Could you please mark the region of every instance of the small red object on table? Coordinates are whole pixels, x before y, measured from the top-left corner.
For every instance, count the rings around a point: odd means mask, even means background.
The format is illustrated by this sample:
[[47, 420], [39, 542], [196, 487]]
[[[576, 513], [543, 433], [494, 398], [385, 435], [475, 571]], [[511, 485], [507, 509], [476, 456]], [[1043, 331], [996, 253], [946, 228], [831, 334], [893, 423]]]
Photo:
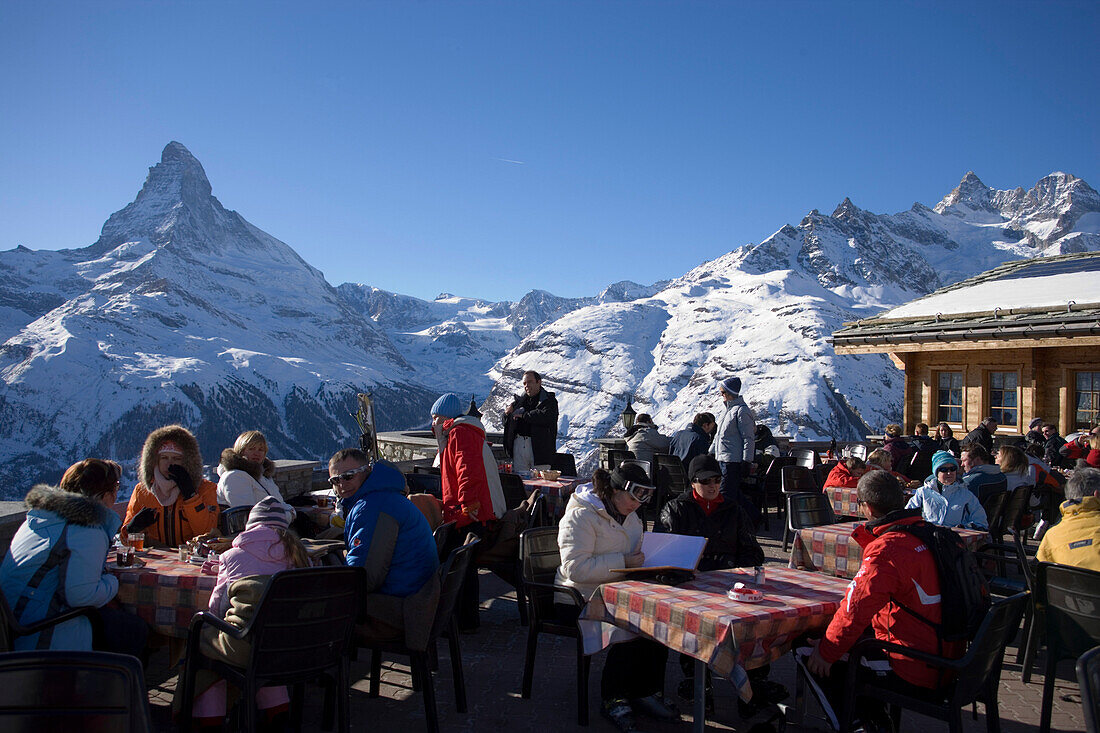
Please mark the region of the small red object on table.
[[[854, 578], [860, 566], [863, 549], [851, 535], [856, 526], [865, 522], [847, 522], [802, 529], [795, 534], [789, 563], [789, 568], [801, 568], [849, 579]], [[955, 528], [955, 532], [961, 537], [969, 549], [973, 551], [989, 541], [988, 533], [981, 530]]]
[[124, 609], [141, 617], [154, 631], [169, 636], [183, 639], [187, 637], [190, 620], [197, 611], [206, 610], [216, 581], [216, 576], [202, 574], [200, 565], [179, 561], [177, 550], [149, 549], [140, 556], [145, 566], [128, 568], [108, 568], [119, 580], [118, 600]]

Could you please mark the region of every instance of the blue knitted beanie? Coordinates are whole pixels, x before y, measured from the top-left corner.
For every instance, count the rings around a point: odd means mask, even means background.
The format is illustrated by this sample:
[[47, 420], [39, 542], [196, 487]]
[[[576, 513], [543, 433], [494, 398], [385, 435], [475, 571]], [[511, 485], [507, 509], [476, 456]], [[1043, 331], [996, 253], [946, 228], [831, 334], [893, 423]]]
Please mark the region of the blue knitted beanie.
[[464, 414], [463, 407], [459, 398], [455, 393], [446, 393], [439, 398], [434, 404], [431, 409], [431, 415], [438, 415], [448, 419], [452, 419]]
[[932, 471], [934, 476], [939, 470], [939, 468], [945, 464], [952, 464], [958, 467], [958, 462], [954, 456], [948, 451], [941, 450], [934, 453], [932, 460]]

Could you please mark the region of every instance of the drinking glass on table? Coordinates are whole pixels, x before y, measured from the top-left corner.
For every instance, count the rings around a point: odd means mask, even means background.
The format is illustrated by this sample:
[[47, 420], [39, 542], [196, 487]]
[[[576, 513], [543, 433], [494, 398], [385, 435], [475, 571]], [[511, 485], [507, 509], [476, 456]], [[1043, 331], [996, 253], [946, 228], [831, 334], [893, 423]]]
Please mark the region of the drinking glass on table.
[[137, 532], [135, 533], [129, 533], [127, 539], [129, 545], [133, 548], [135, 552], [142, 552], [144, 549], [144, 542], [145, 536], [143, 532]]

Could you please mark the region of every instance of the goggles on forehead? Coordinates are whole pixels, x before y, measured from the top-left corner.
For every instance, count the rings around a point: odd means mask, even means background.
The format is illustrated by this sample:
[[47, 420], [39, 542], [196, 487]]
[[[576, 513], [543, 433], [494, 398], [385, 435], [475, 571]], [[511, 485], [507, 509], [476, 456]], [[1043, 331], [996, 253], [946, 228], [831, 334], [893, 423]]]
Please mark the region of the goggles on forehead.
[[656, 488], [651, 485], [642, 484], [631, 481], [627, 481], [623, 489], [628, 493], [636, 500], [641, 503], [646, 503], [652, 497], [655, 492]]

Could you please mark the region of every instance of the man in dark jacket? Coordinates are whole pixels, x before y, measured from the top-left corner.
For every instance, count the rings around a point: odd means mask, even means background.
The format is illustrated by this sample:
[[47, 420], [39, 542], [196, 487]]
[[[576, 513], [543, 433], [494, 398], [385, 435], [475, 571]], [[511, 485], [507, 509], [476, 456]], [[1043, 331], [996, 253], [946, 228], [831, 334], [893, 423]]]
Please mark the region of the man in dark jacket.
[[671, 443], [670, 452], [678, 457], [684, 465], [686, 471], [694, 458], [707, 452], [716, 426], [715, 416], [707, 411], [695, 415], [691, 425], [671, 436]]
[[975, 429], [969, 432], [961, 442], [961, 446], [965, 447], [967, 445], [975, 442], [980, 445], [991, 455], [993, 454], [993, 436], [996, 432], [998, 425], [997, 421], [991, 416], [985, 418]]
[[556, 452], [558, 406], [555, 395], [543, 389], [541, 376], [536, 371], [525, 371], [522, 382], [525, 393], [516, 396], [513, 402], [506, 410], [504, 416], [504, 438], [505, 450], [513, 459], [515, 470], [530, 470], [520, 458], [526, 451], [516, 451], [515, 442], [520, 439], [529, 439], [532, 455], [532, 465], [550, 464]]
[[1059, 435], [1057, 426], [1051, 423], [1044, 423], [1041, 428], [1044, 439], [1044, 461], [1054, 467], [1063, 467], [1063, 458], [1059, 450], [1066, 444], [1065, 439]]
[[[721, 467], [712, 455], [705, 453], [694, 458], [689, 465], [688, 474], [693, 489], [664, 505], [656, 530], [678, 534], [707, 537], [707, 543], [698, 569], [702, 571], [761, 565], [766, 557], [754, 535], [753, 525], [737, 501], [724, 498], [720, 491], [722, 478]], [[753, 705], [742, 703], [739, 707], [743, 717], [751, 717], [761, 705], [783, 699], [788, 694], [782, 686], [767, 680], [770, 666], [766, 665], [749, 672], [754, 692]], [[685, 678], [678, 687], [678, 694], [689, 701], [694, 695], [694, 660], [681, 654], [680, 662]], [[712, 706], [709, 673], [706, 685], [706, 704]]]

